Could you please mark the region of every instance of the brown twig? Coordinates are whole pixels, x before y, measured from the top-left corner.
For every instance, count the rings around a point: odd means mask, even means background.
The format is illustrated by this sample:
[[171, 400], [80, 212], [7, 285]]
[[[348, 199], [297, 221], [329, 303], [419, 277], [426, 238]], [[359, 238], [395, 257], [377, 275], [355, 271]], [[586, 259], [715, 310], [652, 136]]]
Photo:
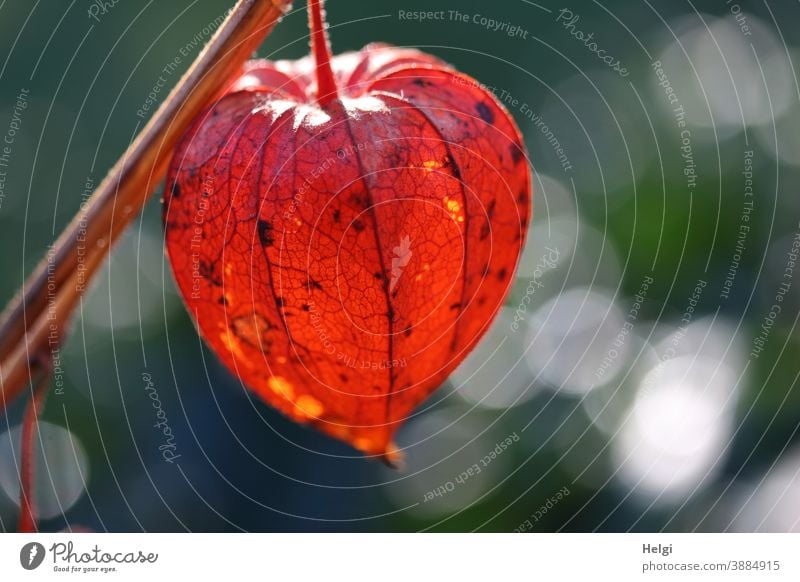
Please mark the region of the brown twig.
[[[38, 428], [38, 421], [46, 399], [47, 391], [50, 383], [49, 366], [44, 364], [37, 385], [32, 388], [32, 396], [25, 411], [22, 426], [20, 440], [20, 512], [17, 529], [17, 533], [29, 533], [38, 531], [36, 516], [35, 500], [36, 442], [34, 429]], [[42, 440], [40, 434], [38, 440]]]
[[85, 289], [120, 235], [139, 212], [164, 176], [174, 146], [192, 121], [220, 92], [262, 42], [282, 14], [290, 8], [290, 0], [239, 0], [217, 32], [142, 131], [94, 192], [84, 212], [75, 217], [55, 243], [51, 254], [41, 262], [0, 316], [0, 411], [31, 382], [36, 372], [37, 358], [48, 354], [48, 334], [54, 320], [62, 332]]

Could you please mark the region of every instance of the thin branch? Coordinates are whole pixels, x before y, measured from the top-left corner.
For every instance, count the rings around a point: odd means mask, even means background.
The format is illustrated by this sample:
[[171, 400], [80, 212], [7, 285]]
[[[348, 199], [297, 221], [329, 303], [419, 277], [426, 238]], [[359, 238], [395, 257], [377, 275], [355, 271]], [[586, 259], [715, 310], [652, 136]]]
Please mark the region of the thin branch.
[[[35, 504], [36, 440], [34, 436], [38, 436], [38, 440], [41, 444], [41, 435], [38, 421], [44, 406], [50, 381], [50, 372], [49, 365], [45, 364], [36, 386], [31, 389], [33, 393], [24, 414], [20, 439], [20, 512], [17, 529], [17, 533], [29, 533], [38, 531]], [[35, 435], [33, 429], [37, 429]]]
[[218, 31], [149, 122], [94, 192], [84, 212], [76, 216], [55, 243], [53, 250], [38, 266], [0, 316], [0, 411], [18, 395], [36, 374], [38, 357], [48, 356], [48, 334], [54, 319], [62, 331], [82, 295], [113, 245], [142, 208], [165, 174], [171, 154], [178, 140], [201, 110], [217, 97], [290, 6], [291, 0], [239, 0]]

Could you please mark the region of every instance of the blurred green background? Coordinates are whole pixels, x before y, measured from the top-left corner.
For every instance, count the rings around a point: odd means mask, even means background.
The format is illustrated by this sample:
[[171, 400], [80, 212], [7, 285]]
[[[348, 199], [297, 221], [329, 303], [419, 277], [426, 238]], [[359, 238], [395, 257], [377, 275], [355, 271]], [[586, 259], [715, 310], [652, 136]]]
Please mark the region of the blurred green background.
[[[800, 163], [800, 93], [794, 60], [798, 54], [800, 6], [779, 2], [553, 2], [452, 0], [363, 2], [328, 0], [330, 32], [337, 53], [379, 40], [429, 51], [494, 89], [518, 121], [529, 148], [535, 182], [535, 215], [514, 292], [485, 341], [398, 435], [408, 466], [400, 473], [363, 459], [347, 447], [294, 424], [247, 394], [202, 345], [177, 295], [163, 254], [159, 196], [155, 195], [81, 305], [63, 352], [63, 391], [50, 397], [44, 417], [45, 446], [38, 492], [45, 532], [78, 525], [98, 530], [433, 531], [783, 531], [800, 529], [800, 449], [798, 443], [800, 344], [796, 330], [800, 271], [793, 271], [800, 216], [796, 185]], [[10, 298], [80, 206], [88, 177], [96, 186], [144, 123], [137, 114], [167, 64], [184, 53], [177, 70], [166, 75], [166, 87], [173, 86], [232, 2], [224, 0], [102, 3], [10, 0], [0, 5], [0, 133], [11, 140], [0, 179], [0, 300]], [[23, 403], [15, 403], [0, 424], [0, 529], [13, 532], [17, 510], [16, 444]], [[307, 52], [306, 7], [299, 1], [258, 52], [267, 58], [297, 58]], [[164, 462], [148, 382], [152, 383], [174, 436], [176, 462]], [[445, 10], [444, 20], [418, 22], [400, 15], [417, 10]]]

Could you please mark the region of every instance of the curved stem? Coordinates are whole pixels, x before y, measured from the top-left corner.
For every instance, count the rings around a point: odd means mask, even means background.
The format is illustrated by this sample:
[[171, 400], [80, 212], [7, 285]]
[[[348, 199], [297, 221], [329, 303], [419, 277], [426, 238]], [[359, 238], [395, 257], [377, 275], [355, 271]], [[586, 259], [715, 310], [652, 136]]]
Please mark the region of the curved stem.
[[18, 533], [29, 533], [38, 531], [36, 520], [35, 500], [34, 496], [36, 472], [36, 443], [35, 436], [41, 443], [41, 436], [37, 429], [36, 434], [33, 429], [38, 428], [38, 420], [44, 405], [50, 381], [49, 374], [49, 365], [45, 367], [37, 385], [32, 389], [33, 393], [24, 414], [21, 432], [20, 459], [20, 512], [17, 529]]
[[48, 312], [55, 306], [58, 324], [63, 332], [67, 320], [113, 245], [145, 204], [165, 174], [174, 146], [196, 116], [216, 98], [272, 29], [281, 15], [289, 9], [291, 0], [239, 0], [217, 32], [142, 131], [91, 196], [86, 211], [76, 216], [55, 243], [52, 254], [41, 262], [0, 316], [0, 411], [21, 392], [37, 372], [37, 361], [48, 354]]
[[337, 83], [331, 65], [331, 51], [326, 28], [323, 4], [325, 0], [309, 0], [308, 6], [309, 20], [309, 26], [311, 33], [311, 48], [316, 64], [317, 90], [317, 103], [323, 107], [339, 97]]

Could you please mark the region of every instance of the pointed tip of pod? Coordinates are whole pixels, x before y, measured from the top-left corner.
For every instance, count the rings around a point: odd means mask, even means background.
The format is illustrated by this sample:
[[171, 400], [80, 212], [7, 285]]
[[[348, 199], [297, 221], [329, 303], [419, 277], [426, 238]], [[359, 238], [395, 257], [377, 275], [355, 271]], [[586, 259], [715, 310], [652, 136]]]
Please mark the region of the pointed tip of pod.
[[402, 471], [405, 467], [405, 456], [400, 450], [394, 442], [390, 442], [387, 446], [383, 454], [379, 456], [380, 460], [389, 468]]

